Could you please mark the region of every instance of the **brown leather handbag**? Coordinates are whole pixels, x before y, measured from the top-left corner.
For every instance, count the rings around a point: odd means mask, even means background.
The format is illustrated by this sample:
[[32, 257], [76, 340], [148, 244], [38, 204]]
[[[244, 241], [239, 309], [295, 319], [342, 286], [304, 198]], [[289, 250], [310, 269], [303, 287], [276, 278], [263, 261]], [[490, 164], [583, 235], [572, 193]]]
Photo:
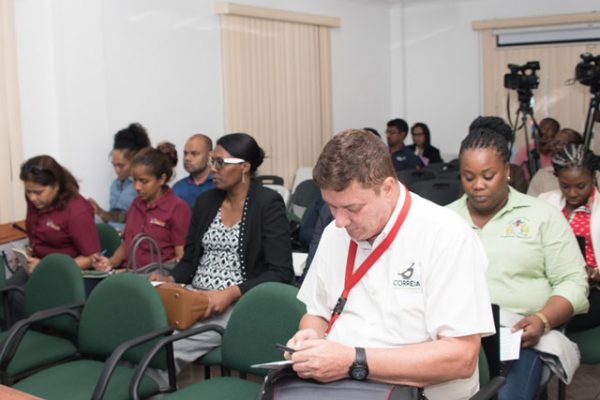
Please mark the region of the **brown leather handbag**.
[[181, 284], [171, 283], [163, 283], [156, 287], [164, 305], [169, 325], [174, 327], [179, 330], [184, 330], [189, 328], [196, 322], [202, 318], [208, 306], [209, 299], [207, 295], [201, 292], [188, 289]]

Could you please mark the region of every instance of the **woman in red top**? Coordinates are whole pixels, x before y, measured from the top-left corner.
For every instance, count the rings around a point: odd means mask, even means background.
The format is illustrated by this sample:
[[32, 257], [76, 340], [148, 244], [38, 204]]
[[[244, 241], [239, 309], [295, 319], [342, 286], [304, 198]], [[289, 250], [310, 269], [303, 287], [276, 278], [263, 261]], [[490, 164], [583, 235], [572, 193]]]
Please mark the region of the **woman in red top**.
[[[111, 257], [95, 256], [93, 262], [94, 267], [98, 270], [108, 271], [114, 268], [127, 265], [129, 252], [135, 237], [141, 233], [147, 234], [155, 241], [160, 249], [162, 262], [170, 262], [178, 260], [183, 256], [183, 248], [191, 217], [191, 210], [187, 203], [174, 194], [167, 184], [173, 175], [173, 170], [177, 163], [177, 153], [174, 144], [165, 142], [158, 145], [156, 149], [150, 147], [140, 151], [133, 159], [131, 168], [134, 184], [137, 196], [129, 207], [123, 235], [123, 242]], [[148, 242], [142, 242], [136, 251], [136, 263], [138, 268], [146, 265], [151, 262], [151, 250]]]
[[[41, 155], [29, 159], [21, 166], [20, 177], [24, 184], [27, 207], [26, 225], [28, 238], [31, 251], [26, 263], [7, 281], [8, 285], [24, 286], [28, 280], [29, 275], [38, 264], [40, 259], [51, 253], [61, 253], [73, 257], [78, 266], [82, 269], [88, 269], [91, 265], [90, 257], [100, 251], [100, 244], [94, 221], [94, 211], [89, 202], [79, 194], [79, 186], [72, 174], [49, 155]], [[11, 299], [11, 306], [18, 314], [20, 310], [20, 296], [14, 295]]]
[[600, 325], [600, 291], [598, 287], [600, 280], [598, 265], [600, 258], [600, 194], [596, 188], [595, 171], [599, 169], [600, 165], [596, 156], [582, 145], [578, 144], [569, 144], [560, 152], [554, 155], [552, 159], [554, 172], [558, 179], [560, 190], [542, 193], [539, 197], [554, 205], [563, 212], [579, 242], [586, 261], [586, 267], [590, 284], [589, 300], [590, 306], [588, 313], [575, 316], [570, 321], [567, 328], [568, 331], [575, 331], [587, 329]]

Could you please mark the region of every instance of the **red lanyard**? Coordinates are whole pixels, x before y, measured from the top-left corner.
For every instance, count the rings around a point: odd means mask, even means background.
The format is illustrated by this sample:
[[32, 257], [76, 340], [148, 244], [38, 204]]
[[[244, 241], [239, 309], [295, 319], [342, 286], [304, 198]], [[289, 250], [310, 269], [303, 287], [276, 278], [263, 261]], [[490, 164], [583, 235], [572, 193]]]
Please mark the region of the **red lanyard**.
[[346, 266], [345, 280], [344, 289], [335, 306], [325, 332], [326, 336], [330, 331], [333, 325], [343, 310], [349, 294], [351, 290], [362, 278], [393, 242], [408, 213], [411, 203], [411, 199], [409, 191], [405, 189], [406, 197], [401, 210], [396, 220], [389, 233], [384, 239], [361, 264], [354, 274], [353, 271], [357, 250], [357, 243], [353, 240], [350, 241]]

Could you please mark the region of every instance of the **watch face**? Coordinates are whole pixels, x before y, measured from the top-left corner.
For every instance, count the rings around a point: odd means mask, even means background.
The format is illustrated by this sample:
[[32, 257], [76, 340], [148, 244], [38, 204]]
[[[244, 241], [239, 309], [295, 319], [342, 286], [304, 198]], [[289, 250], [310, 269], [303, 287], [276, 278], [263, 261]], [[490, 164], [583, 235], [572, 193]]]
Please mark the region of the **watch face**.
[[358, 364], [360, 365], [354, 364], [351, 368], [350, 374], [352, 379], [359, 380], [365, 380], [368, 374], [368, 369], [363, 365]]

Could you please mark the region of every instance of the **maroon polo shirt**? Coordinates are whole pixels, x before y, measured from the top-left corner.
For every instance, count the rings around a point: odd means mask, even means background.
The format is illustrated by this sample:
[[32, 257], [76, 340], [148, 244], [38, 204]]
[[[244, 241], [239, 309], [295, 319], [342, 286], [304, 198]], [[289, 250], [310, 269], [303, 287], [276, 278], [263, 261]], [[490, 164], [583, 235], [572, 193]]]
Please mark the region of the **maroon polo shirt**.
[[53, 206], [47, 210], [40, 211], [28, 201], [26, 224], [30, 245], [35, 257], [42, 258], [51, 253], [61, 253], [73, 257], [90, 255], [100, 251], [100, 244], [95, 225], [93, 208], [88, 201], [78, 194], [68, 202], [64, 208], [60, 210]]
[[[123, 236], [126, 252], [123, 265], [127, 265], [130, 247], [135, 236], [140, 233], [145, 233], [155, 240], [161, 251], [161, 257], [163, 261], [171, 260], [175, 257], [174, 247], [184, 245], [191, 218], [191, 210], [187, 203], [177, 196], [168, 188], [154, 204], [149, 207], [137, 196], [129, 207]], [[138, 248], [136, 256], [137, 267], [144, 266], [151, 262], [149, 243], [145, 241]]]

